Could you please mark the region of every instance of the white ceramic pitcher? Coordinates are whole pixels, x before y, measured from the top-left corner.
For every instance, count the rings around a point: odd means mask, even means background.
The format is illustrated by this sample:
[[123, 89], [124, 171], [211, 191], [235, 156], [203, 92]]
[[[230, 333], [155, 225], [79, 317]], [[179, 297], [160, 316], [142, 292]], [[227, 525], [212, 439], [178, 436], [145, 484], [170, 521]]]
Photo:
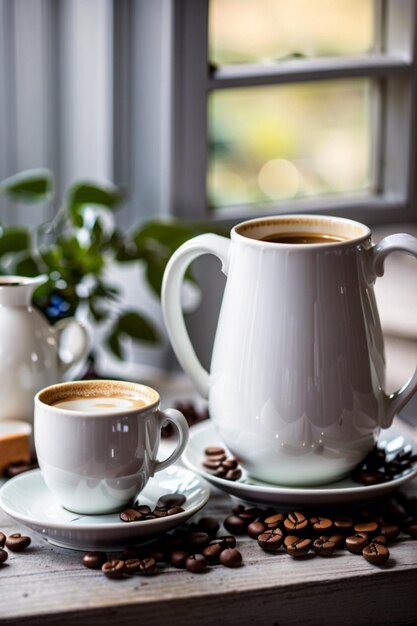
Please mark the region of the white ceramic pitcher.
[[[298, 215], [261, 218], [241, 223], [232, 229], [230, 239], [211, 234], [201, 235], [183, 244], [170, 259], [164, 278], [162, 296], [163, 313], [171, 342], [180, 363], [201, 394], [209, 398], [210, 415], [220, 436], [251, 476], [260, 480], [289, 485], [313, 485], [336, 480], [352, 469], [374, 445], [380, 429], [389, 427], [395, 414], [405, 403], [417, 386], [417, 372], [401, 390], [388, 396], [384, 390], [385, 363], [383, 341], [373, 288], [376, 277], [382, 275], [385, 257], [394, 250], [401, 250], [417, 256], [417, 239], [407, 234], [394, 234], [373, 246], [369, 228], [351, 220], [321, 216]], [[214, 345], [210, 373], [198, 361], [185, 327], [180, 301], [181, 284], [188, 265], [199, 256], [208, 253], [218, 256], [227, 279]], [[299, 232], [335, 237], [337, 241], [321, 243], [273, 243], [263, 240], [275, 233], [293, 234]]]
[[[34, 397], [39, 390], [54, 383], [62, 381], [66, 372], [86, 357], [89, 345], [87, 334], [84, 328], [77, 320], [70, 318], [62, 320], [52, 327], [41, 313], [31, 305], [32, 293], [37, 286], [46, 280], [45, 276], [30, 278], [18, 276], [0, 277], [0, 419], [22, 419], [33, 423]], [[61, 334], [66, 328], [71, 335], [65, 343], [70, 345], [63, 356], [60, 346]]]

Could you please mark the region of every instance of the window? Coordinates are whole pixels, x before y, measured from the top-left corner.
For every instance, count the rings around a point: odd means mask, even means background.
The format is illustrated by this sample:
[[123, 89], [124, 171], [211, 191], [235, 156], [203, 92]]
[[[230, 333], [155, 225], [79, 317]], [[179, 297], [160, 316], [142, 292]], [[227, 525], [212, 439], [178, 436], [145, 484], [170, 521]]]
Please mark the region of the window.
[[334, 212], [371, 222], [414, 219], [415, 193], [413, 172], [416, 147], [416, 0], [398, 2], [379, 0], [256, 0], [183, 0], [172, 5], [173, 67], [174, 100], [172, 146], [175, 161], [171, 186], [171, 206], [177, 215], [218, 220], [246, 218], [257, 214], [295, 211]]

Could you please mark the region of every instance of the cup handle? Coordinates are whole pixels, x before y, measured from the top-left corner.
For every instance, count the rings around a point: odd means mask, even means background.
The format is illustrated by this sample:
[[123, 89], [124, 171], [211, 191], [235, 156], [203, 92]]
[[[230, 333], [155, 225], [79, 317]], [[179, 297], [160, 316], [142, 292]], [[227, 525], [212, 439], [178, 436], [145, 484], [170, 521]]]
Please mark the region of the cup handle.
[[[59, 365], [61, 373], [65, 373], [73, 366], [79, 363], [84, 358], [87, 356], [89, 348], [89, 340], [87, 332], [84, 326], [79, 321], [74, 318], [67, 318], [58, 321], [54, 326], [58, 336], [58, 351]], [[74, 340], [72, 350], [68, 352], [68, 358], [64, 361], [59, 352], [62, 333], [71, 326], [75, 326], [78, 330], [77, 334], [79, 339]]]
[[209, 373], [204, 369], [196, 355], [187, 332], [181, 306], [181, 288], [185, 273], [190, 263], [203, 254], [212, 254], [220, 259], [222, 263], [222, 271], [226, 274], [228, 270], [230, 242], [228, 238], [213, 234], [202, 234], [186, 242], [176, 250], [168, 262], [163, 279], [161, 295], [162, 312], [170, 341], [180, 364], [202, 396], [207, 398], [209, 387]]
[[[387, 256], [393, 252], [400, 251], [408, 253], [417, 258], [417, 239], [411, 235], [402, 233], [397, 233], [386, 237], [377, 244], [371, 250], [371, 269], [372, 273], [375, 277], [379, 277], [383, 276], [384, 270], [384, 263]], [[384, 416], [381, 424], [382, 428], [388, 428], [391, 424], [395, 414], [403, 407], [417, 388], [417, 368], [409, 380], [398, 390], [386, 396], [385, 399], [386, 403]]]
[[175, 462], [181, 455], [187, 444], [189, 436], [189, 428], [186, 420], [182, 413], [175, 409], [170, 408], [163, 411], [161, 410], [158, 411], [160, 422], [160, 428], [162, 428], [169, 423], [173, 425], [178, 434], [178, 441], [176, 446], [172, 453], [164, 460], [162, 461], [157, 460], [154, 465], [150, 476], [153, 476], [155, 472], [161, 471]]

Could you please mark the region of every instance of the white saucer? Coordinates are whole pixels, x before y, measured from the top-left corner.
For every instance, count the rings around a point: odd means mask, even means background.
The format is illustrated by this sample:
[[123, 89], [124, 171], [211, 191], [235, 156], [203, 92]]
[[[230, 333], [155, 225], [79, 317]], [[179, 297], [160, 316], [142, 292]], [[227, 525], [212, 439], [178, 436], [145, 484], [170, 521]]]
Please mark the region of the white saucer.
[[77, 550], [117, 550], [129, 545], [135, 545], [148, 542], [183, 523], [205, 505], [210, 495], [209, 485], [198, 476], [184, 468], [174, 465], [158, 473], [151, 479], [139, 497], [140, 504], [146, 504], [154, 508], [159, 498], [166, 493], [180, 493], [187, 497], [182, 507], [186, 510], [175, 515], [157, 519], [126, 523], [121, 521], [118, 514], [91, 516], [84, 516], [67, 511], [57, 502], [44, 483], [40, 470], [29, 471], [9, 480], [0, 490], [0, 507], [13, 518], [36, 531], [52, 544]]
[[[369, 502], [393, 491], [417, 475], [417, 467], [407, 470], [397, 477], [384, 483], [370, 486], [364, 486], [355, 482], [348, 477], [342, 480], [330, 484], [306, 488], [295, 488], [268, 484], [248, 477], [243, 469], [241, 480], [231, 481], [216, 477], [208, 473], [202, 465], [204, 457], [204, 449], [209, 446], [220, 446], [227, 448], [220, 439], [213, 425], [209, 420], [190, 429], [190, 439], [182, 458], [183, 463], [190, 469], [202, 476], [212, 484], [225, 492], [238, 498], [252, 503], [266, 505], [278, 505], [282, 507], [321, 505], [336, 505]], [[415, 442], [402, 432], [401, 427], [392, 427], [382, 432], [378, 442], [382, 446], [385, 442], [392, 449], [399, 449], [409, 443], [415, 450]]]

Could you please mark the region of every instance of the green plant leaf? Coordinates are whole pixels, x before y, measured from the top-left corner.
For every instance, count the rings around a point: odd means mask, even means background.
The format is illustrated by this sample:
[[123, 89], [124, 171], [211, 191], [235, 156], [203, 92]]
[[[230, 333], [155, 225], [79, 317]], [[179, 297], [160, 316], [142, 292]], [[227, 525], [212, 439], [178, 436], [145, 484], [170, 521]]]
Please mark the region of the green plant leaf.
[[10, 253], [16, 253], [28, 250], [30, 243], [30, 236], [27, 229], [20, 227], [11, 227], [4, 230], [0, 238], [0, 257]]
[[6, 179], [0, 183], [0, 193], [5, 193], [12, 199], [16, 201], [29, 202], [42, 202], [49, 201], [52, 195], [53, 179], [52, 172], [46, 169], [35, 169], [22, 172]]
[[118, 332], [125, 334], [136, 340], [152, 343], [156, 343], [159, 341], [159, 337], [154, 327], [144, 316], [134, 311], [127, 311], [120, 316], [117, 323], [117, 328]]
[[98, 205], [113, 209], [117, 207], [122, 202], [122, 196], [119, 190], [114, 185], [103, 186], [86, 182], [80, 182], [71, 186], [68, 193], [68, 206], [71, 217], [76, 218], [80, 208], [86, 205]]
[[13, 264], [14, 272], [18, 275], [30, 277], [34, 277], [40, 275], [42, 271], [36, 259], [32, 255], [28, 254], [24, 254], [17, 259]]

